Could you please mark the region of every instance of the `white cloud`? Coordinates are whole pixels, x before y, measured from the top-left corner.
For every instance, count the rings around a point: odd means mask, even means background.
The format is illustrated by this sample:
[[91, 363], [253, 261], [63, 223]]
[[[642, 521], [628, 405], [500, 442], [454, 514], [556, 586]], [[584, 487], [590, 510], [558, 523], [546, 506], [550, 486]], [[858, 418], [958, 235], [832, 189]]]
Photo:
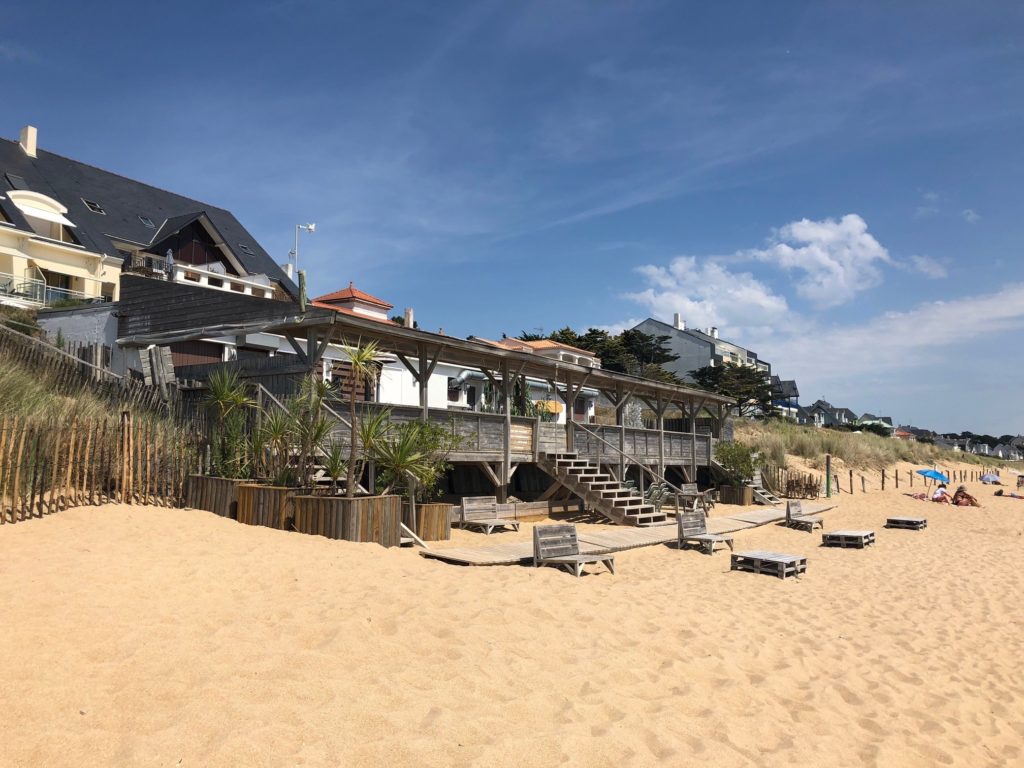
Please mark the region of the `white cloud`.
[[967, 208], [963, 210], [961, 214], [965, 221], [971, 224], [977, 223], [980, 220], [981, 216], [972, 209]]
[[938, 215], [939, 209], [934, 206], [919, 206], [915, 209], [914, 218], [918, 219], [930, 218]]
[[930, 202], [936, 202], [939, 198], [939, 193], [932, 191], [927, 191], [922, 194], [924, 199]]
[[781, 320], [790, 311], [785, 298], [776, 294], [766, 285], [748, 272], [733, 272], [717, 260], [685, 256], [675, 258], [666, 266], [644, 265], [637, 270], [650, 286], [643, 291], [626, 294], [626, 298], [645, 306], [654, 318], [670, 319], [677, 311], [690, 326], [719, 326], [737, 329], [770, 325]]
[[[1017, 283], [992, 294], [925, 303], [905, 312], [888, 312], [852, 326], [812, 328], [803, 327], [787, 336], [776, 335], [754, 348], [787, 376], [814, 386], [815, 391], [826, 391], [829, 385], [843, 385], [847, 382], [882, 377], [898, 371], [925, 369], [933, 373], [955, 364], [948, 358], [949, 350], [1024, 328], [1024, 283]], [[822, 365], [821, 350], [827, 350], [830, 364]], [[921, 384], [931, 377], [917, 379]]]
[[838, 220], [830, 219], [815, 221], [805, 219], [787, 224], [778, 230], [774, 243], [765, 249], [755, 249], [736, 254], [745, 258], [773, 264], [786, 271], [794, 271], [802, 274], [796, 285], [798, 294], [821, 308], [837, 306], [849, 301], [857, 294], [878, 285], [883, 277], [877, 264], [892, 264], [889, 253], [867, 230], [867, 223], [858, 214], [847, 214]]
[[910, 258], [910, 265], [917, 271], [932, 279], [940, 279], [948, 276], [948, 272], [945, 266], [937, 261], [926, 256], [912, 255]]

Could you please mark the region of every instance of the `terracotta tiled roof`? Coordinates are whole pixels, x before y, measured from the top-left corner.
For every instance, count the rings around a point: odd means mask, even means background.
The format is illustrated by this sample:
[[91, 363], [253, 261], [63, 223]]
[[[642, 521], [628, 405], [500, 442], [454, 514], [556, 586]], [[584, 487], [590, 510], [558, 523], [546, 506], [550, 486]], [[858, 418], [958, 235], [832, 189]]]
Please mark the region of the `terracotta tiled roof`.
[[313, 299], [313, 303], [324, 303], [331, 304], [336, 302], [357, 300], [385, 309], [392, 309], [393, 305], [355, 288], [352, 281], [347, 288], [317, 297]]
[[330, 310], [364, 319], [394, 325], [398, 325], [394, 321], [384, 318], [380, 318], [358, 312], [346, 307], [341, 307], [318, 300], [313, 300], [309, 303], [313, 306]]
[[526, 344], [536, 350], [547, 349], [562, 349], [591, 356], [595, 353], [548, 339], [534, 341], [518, 341], [522, 344]]

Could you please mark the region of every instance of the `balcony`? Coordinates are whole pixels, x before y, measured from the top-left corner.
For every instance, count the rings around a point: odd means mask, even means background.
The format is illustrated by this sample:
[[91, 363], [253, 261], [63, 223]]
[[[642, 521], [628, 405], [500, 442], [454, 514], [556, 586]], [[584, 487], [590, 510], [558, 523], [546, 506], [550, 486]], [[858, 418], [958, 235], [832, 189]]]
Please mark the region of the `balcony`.
[[101, 296], [94, 296], [78, 291], [51, 286], [39, 279], [28, 279], [5, 273], [0, 273], [0, 303], [26, 307], [50, 307], [67, 302], [102, 303], [110, 300]]
[[164, 257], [139, 251], [126, 258], [124, 269], [130, 271], [170, 280], [177, 283], [197, 285], [208, 288], [264, 298], [274, 298], [275, 290], [269, 279], [264, 278], [265, 282], [252, 276], [246, 277], [239, 277], [185, 263], [175, 262], [168, 269], [168, 262]]

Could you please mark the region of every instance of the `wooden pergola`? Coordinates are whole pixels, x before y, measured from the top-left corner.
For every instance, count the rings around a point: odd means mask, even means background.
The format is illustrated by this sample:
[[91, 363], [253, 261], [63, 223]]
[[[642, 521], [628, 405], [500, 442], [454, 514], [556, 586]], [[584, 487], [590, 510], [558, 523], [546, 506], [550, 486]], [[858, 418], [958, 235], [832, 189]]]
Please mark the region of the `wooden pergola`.
[[[716, 415], [711, 437], [719, 437], [723, 418], [733, 400], [708, 392], [548, 358], [537, 354], [501, 348], [479, 341], [466, 340], [327, 309], [307, 308], [305, 312], [241, 324], [227, 324], [160, 334], [142, 334], [117, 340], [123, 345], [141, 347], [166, 344], [213, 336], [239, 336], [260, 332], [280, 335], [287, 339], [301, 366], [313, 370], [330, 344], [354, 347], [373, 340], [382, 352], [393, 354], [410, 373], [418, 385], [420, 417], [429, 421], [429, 379], [440, 361], [467, 369], [480, 371], [498, 394], [500, 411], [504, 416], [503, 445], [501, 450], [500, 472], [494, 478], [501, 494], [506, 491], [513, 473], [512, 426], [512, 397], [517, 382], [525, 384], [527, 378], [546, 381], [566, 404], [565, 450], [572, 451], [576, 443], [576, 430], [581, 427], [574, 419], [573, 403], [585, 386], [596, 389], [614, 406], [617, 426], [623, 426], [625, 406], [634, 398], [642, 402], [655, 416], [658, 439], [657, 464], [662, 475], [665, 469], [665, 413], [677, 407], [689, 421], [691, 479], [695, 476], [697, 465], [696, 417], [702, 410]], [[624, 446], [608, 445], [608, 454], [625, 454]]]

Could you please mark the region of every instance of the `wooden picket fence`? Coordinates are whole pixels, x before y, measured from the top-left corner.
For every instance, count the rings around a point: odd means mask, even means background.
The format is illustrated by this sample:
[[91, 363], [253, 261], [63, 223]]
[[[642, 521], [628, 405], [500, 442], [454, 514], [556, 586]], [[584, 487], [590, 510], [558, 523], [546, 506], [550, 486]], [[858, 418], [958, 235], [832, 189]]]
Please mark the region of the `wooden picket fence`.
[[65, 423], [13, 417], [0, 417], [0, 524], [12, 523], [53, 513], [74, 506], [103, 504], [112, 502], [178, 506], [183, 503], [186, 477], [196, 468], [201, 451], [199, 438], [187, 430], [164, 421], [138, 419], [128, 410], [122, 412], [120, 419]]
[[140, 379], [122, 376], [83, 358], [81, 348], [71, 352], [65, 351], [41, 339], [20, 332], [0, 323], [0, 360], [7, 364], [20, 365], [35, 372], [53, 391], [72, 398], [87, 390], [109, 403], [117, 409], [173, 413], [182, 406], [176, 392], [162, 392], [159, 388], [147, 385]]

